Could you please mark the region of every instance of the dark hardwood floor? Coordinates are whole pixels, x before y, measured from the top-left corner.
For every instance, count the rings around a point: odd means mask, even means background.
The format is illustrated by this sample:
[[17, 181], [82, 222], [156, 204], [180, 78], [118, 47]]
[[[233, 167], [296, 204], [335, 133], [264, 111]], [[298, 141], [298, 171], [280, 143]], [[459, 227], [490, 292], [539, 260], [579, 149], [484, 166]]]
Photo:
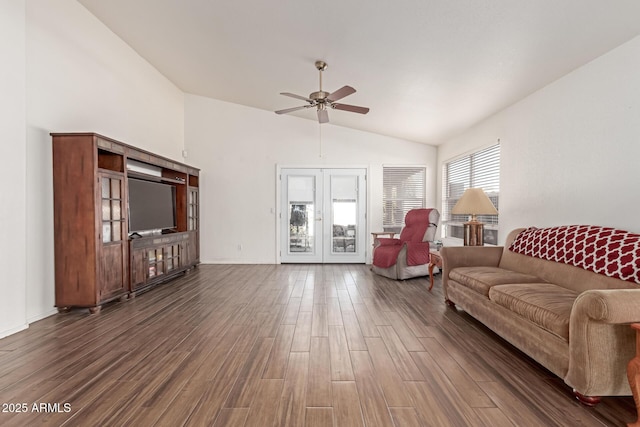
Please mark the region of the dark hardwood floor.
[[372, 274], [366, 265], [202, 265], [193, 272], [131, 300], [105, 306], [99, 314], [90, 316], [85, 309], [57, 315], [32, 324], [29, 329], [0, 340], [0, 425], [5, 426], [153, 426], [403, 426], [623, 426], [636, 418], [632, 397], [606, 397], [596, 409], [579, 405], [565, 384], [463, 312], [444, 306], [439, 276], [431, 293], [425, 278], [396, 282]]

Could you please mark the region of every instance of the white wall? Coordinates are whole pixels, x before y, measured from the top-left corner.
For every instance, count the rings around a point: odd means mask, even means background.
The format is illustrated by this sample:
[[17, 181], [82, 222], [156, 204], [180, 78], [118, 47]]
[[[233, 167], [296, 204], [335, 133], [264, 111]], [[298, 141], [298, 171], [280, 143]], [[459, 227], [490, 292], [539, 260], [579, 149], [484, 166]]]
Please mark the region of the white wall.
[[96, 132], [180, 161], [184, 140], [184, 94], [99, 21], [75, 0], [51, 0], [47, 1], [27, 1], [26, 24], [26, 87], [27, 227], [27, 320], [32, 321], [54, 312], [53, 216], [51, 132]]
[[640, 36], [589, 63], [475, 126], [463, 134], [438, 147], [438, 202], [441, 206], [441, 169], [444, 162], [463, 153], [501, 141], [501, 177], [499, 242], [503, 242], [508, 232], [517, 227], [574, 224], [590, 224], [616, 227], [640, 233], [638, 214], [640, 207], [640, 56]]
[[[364, 166], [369, 168], [368, 186], [369, 230], [382, 230], [382, 165], [411, 165], [422, 164], [427, 166], [427, 188], [435, 188], [436, 151], [434, 147], [335, 126], [330, 124], [322, 125], [322, 157], [320, 157], [320, 129], [317, 122], [290, 116], [279, 116], [274, 113], [188, 94], [185, 101], [185, 141], [188, 152], [187, 162], [204, 170], [201, 179], [201, 260], [206, 263], [272, 263], [276, 261], [276, 172], [277, 166]], [[428, 193], [427, 206], [433, 206], [435, 202], [435, 191]], [[350, 114], [337, 111], [331, 114]]]
[[26, 230], [25, 219], [26, 215], [25, 188], [26, 164], [25, 101], [25, 1], [0, 1], [0, 52], [2, 52], [2, 65], [0, 69], [0, 134], [2, 138], [0, 145], [0, 157], [3, 161], [3, 183], [0, 187], [0, 234], [4, 240], [0, 248], [0, 269], [2, 276], [0, 283], [0, 338], [26, 327], [26, 253], [25, 238]]
[[[382, 229], [381, 193], [383, 164], [427, 164], [429, 188], [440, 189], [440, 171], [436, 174], [435, 148], [383, 136], [327, 125], [323, 126], [323, 157], [319, 157], [318, 126], [315, 122], [190, 95], [186, 96], [74, 0], [17, 0], [0, 4], [0, 45], [4, 61], [0, 71], [0, 109], [3, 137], [0, 151], [6, 161], [3, 168], [14, 184], [2, 186], [2, 198], [12, 202], [0, 204], [0, 232], [11, 244], [0, 248], [0, 267], [4, 275], [1, 283], [0, 336], [6, 335], [54, 311], [51, 155], [49, 132], [94, 131], [179, 160], [185, 140], [189, 155], [186, 162], [202, 168], [202, 261], [207, 262], [269, 263], [276, 261], [276, 165], [336, 166], [350, 165], [369, 166], [369, 230]], [[637, 220], [639, 175], [635, 166], [640, 155], [638, 112], [640, 108], [640, 38], [636, 38], [483, 122], [438, 148], [438, 163], [477, 147], [490, 145], [500, 138], [502, 143], [501, 236], [515, 226], [593, 223], [640, 231]], [[427, 204], [436, 205], [436, 196], [431, 194]]]

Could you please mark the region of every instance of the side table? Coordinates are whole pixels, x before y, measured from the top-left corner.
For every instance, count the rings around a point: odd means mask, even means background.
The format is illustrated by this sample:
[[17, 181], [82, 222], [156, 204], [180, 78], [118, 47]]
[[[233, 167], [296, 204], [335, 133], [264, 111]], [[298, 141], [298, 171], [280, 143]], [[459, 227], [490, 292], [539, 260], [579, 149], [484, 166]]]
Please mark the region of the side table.
[[[640, 323], [635, 323], [630, 326], [636, 330], [636, 355], [629, 363], [627, 367], [627, 375], [628, 379], [636, 405], [637, 413], [640, 416]], [[640, 418], [635, 423], [627, 424], [630, 427], [640, 427]]]
[[430, 258], [428, 269], [429, 269], [430, 280], [430, 284], [429, 291], [431, 291], [433, 287], [434, 283], [433, 272], [434, 267], [436, 266], [442, 270], [442, 258], [439, 251], [435, 250], [430, 250], [429, 254]]

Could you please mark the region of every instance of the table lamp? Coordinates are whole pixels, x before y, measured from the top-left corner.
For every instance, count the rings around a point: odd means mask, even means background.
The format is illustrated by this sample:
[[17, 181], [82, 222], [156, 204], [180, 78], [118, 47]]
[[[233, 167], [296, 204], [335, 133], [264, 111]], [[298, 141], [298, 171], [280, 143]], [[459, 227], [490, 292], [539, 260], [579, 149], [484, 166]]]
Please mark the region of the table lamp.
[[467, 188], [452, 210], [452, 214], [466, 214], [471, 215], [470, 221], [464, 223], [464, 246], [484, 246], [484, 223], [477, 221], [477, 215], [494, 215], [499, 213], [491, 201], [481, 188]]

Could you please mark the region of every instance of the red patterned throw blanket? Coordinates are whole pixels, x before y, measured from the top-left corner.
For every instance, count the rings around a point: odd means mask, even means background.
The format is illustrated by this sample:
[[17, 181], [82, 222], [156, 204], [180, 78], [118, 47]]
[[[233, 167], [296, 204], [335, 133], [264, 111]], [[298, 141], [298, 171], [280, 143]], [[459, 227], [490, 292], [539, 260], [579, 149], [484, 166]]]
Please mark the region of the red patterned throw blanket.
[[508, 250], [514, 252], [534, 257], [571, 265], [603, 275], [635, 283], [640, 285], [640, 235], [612, 228], [586, 225], [571, 225], [547, 228], [540, 228], [531, 227], [518, 234]]

